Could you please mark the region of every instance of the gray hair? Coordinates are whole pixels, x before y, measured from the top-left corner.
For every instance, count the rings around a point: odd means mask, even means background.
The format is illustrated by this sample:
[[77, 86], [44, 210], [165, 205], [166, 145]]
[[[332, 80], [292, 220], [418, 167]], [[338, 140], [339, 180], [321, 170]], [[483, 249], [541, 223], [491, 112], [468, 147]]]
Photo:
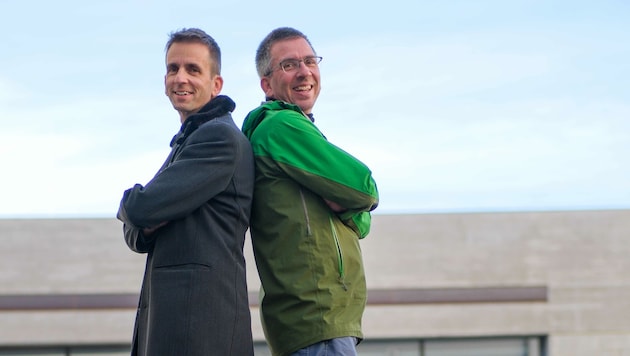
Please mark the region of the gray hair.
[[197, 28], [186, 28], [169, 33], [169, 39], [165, 47], [165, 51], [168, 52], [173, 43], [200, 43], [206, 46], [209, 50], [211, 62], [213, 65], [212, 69], [215, 73], [220, 75], [221, 67], [221, 53], [220, 48], [217, 43], [212, 37], [202, 30]]
[[311, 43], [303, 33], [293, 28], [287, 27], [281, 27], [273, 30], [262, 40], [256, 52], [255, 60], [257, 72], [260, 78], [267, 76], [272, 72], [271, 63], [271, 47], [277, 42], [289, 39], [302, 38], [307, 42], [313, 51], [313, 53], [316, 53]]

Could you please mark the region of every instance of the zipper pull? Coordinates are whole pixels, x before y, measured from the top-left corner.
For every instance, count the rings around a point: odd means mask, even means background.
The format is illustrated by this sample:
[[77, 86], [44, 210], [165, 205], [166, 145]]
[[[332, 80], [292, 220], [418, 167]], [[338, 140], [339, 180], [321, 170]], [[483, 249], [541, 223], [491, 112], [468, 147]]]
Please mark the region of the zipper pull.
[[343, 291], [348, 291], [347, 284], [346, 286], [345, 281], [343, 277], [340, 277], [339, 280], [340, 284], [341, 282], [342, 288], [345, 290]]

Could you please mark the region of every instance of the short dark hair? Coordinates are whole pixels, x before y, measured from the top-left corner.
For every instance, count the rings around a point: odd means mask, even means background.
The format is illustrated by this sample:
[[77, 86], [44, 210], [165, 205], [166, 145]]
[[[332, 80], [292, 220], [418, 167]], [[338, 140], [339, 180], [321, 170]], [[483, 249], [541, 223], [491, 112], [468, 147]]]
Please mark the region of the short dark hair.
[[255, 62], [257, 71], [260, 78], [267, 76], [272, 72], [271, 65], [271, 47], [277, 42], [289, 39], [298, 38], [303, 38], [309, 45], [315, 55], [316, 53], [310, 41], [302, 32], [290, 27], [281, 27], [273, 30], [262, 40], [256, 52]]
[[196, 42], [205, 45], [209, 50], [211, 62], [213, 63], [213, 69], [216, 74], [220, 74], [221, 68], [221, 53], [220, 48], [216, 41], [212, 37], [202, 30], [197, 28], [185, 28], [172, 32], [169, 35], [169, 39], [165, 47], [165, 51], [168, 52], [173, 43], [189, 42]]

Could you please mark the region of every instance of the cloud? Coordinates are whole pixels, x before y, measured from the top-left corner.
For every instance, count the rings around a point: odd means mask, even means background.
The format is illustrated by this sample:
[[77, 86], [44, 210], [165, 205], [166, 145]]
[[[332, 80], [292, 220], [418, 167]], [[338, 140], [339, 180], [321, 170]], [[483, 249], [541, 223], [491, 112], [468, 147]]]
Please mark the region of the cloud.
[[[401, 3], [389, 8], [402, 18], [360, 8], [360, 23], [341, 15], [328, 18], [327, 24], [297, 25], [307, 33], [324, 59], [321, 65], [323, 89], [315, 109], [316, 122], [328, 139], [361, 159], [373, 169], [383, 199], [378, 211], [412, 211], [589, 206], [627, 206], [629, 186], [626, 158], [630, 153], [627, 55], [630, 49], [624, 40], [625, 18], [611, 5], [573, 6], [571, 13], [557, 12], [557, 5], [489, 1], [482, 4], [432, 5], [428, 3]], [[63, 9], [74, 6], [74, 1], [54, 5], [58, 17], [46, 11], [34, 14], [20, 4], [4, 15], [9, 53], [0, 60], [5, 70], [0, 79], [0, 161], [4, 162], [0, 206], [0, 214], [105, 214], [110, 217], [124, 188], [148, 181], [167, 155], [169, 138], [180, 128], [177, 116], [163, 94], [163, 43], [169, 30], [196, 24], [215, 34], [223, 49], [224, 92], [238, 103], [233, 117], [239, 127], [246, 114], [263, 100], [253, 62], [254, 50], [268, 29], [287, 24], [286, 16], [271, 17], [266, 28], [246, 26], [258, 13], [253, 6], [243, 14], [242, 7], [228, 7], [239, 19], [228, 21], [236, 31], [220, 21], [209, 25], [203, 15], [173, 16], [170, 6], [147, 9], [144, 0], [97, 7], [81, 6], [78, 21], [63, 21]], [[47, 32], [35, 27], [16, 32], [8, 30], [28, 14], [47, 27]], [[138, 27], [140, 11], [152, 20]], [[112, 26], [111, 16], [125, 15]], [[200, 4], [201, 14], [214, 5]], [[326, 14], [325, 6], [315, 10]]]
[[[345, 40], [327, 46], [320, 53], [333, 53], [325, 58], [339, 63], [331, 65], [322, 63], [323, 90], [315, 112], [319, 125], [329, 139], [357, 156], [373, 168], [383, 199], [379, 209], [386, 211], [429, 209], [443, 210], [481, 208], [535, 208], [619, 204], [618, 192], [630, 187], [621, 177], [629, 174], [622, 161], [630, 152], [630, 125], [627, 121], [630, 106], [614, 97], [603, 97], [578, 88], [563, 86], [562, 80], [574, 76], [576, 69], [565, 62], [575, 49], [566, 52], [563, 43], [554, 48], [548, 39], [534, 45], [535, 39], [518, 33], [516, 45], [503, 47], [483, 37], [441, 39], [425, 44], [404, 38], [380, 46], [378, 38]], [[515, 37], [508, 34], [496, 34], [491, 37], [501, 43]]]
[[3, 163], [3, 183], [0, 187], [0, 193], [3, 197], [0, 207], [0, 216], [44, 215], [49, 216], [78, 215], [112, 215], [112, 209], [117, 209], [117, 202], [125, 189], [137, 182], [146, 183], [165, 157], [164, 151], [156, 150], [127, 156], [119, 155], [117, 160], [88, 159], [77, 161], [72, 158], [88, 146], [88, 141], [68, 135], [50, 134], [32, 134], [27, 137], [8, 136], [3, 134], [0, 137], [0, 159]]
[[[0, 158], [4, 168], [0, 193], [3, 197], [0, 203], [0, 216], [43, 215], [48, 216], [94, 214], [110, 214], [123, 190], [138, 182], [144, 183], [150, 179], [168, 153], [170, 137], [179, 129], [179, 119], [164, 96], [159, 98], [166, 103], [159, 103], [150, 97], [136, 96], [132, 98], [126, 96], [88, 97], [83, 100], [72, 99], [47, 102], [41, 101], [35, 106], [17, 106], [15, 101], [31, 94], [31, 102], [37, 102], [37, 97], [24, 90], [19, 97], [6, 95], [0, 106], [0, 115], [8, 120], [0, 121]], [[6, 89], [7, 85], [0, 85], [0, 93], [12, 92]]]

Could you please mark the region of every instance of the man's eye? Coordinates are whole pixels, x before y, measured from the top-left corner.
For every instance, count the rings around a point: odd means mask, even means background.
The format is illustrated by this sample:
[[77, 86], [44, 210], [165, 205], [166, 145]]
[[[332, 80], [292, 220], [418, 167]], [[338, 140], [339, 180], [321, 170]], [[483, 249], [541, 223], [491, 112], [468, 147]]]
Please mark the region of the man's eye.
[[282, 67], [285, 71], [290, 70], [296, 69], [297, 65], [295, 61], [286, 61], [282, 63]]
[[304, 61], [305, 65], [309, 66], [313, 66], [317, 64], [317, 60], [313, 57], [307, 57], [309, 58], [305, 58]]

